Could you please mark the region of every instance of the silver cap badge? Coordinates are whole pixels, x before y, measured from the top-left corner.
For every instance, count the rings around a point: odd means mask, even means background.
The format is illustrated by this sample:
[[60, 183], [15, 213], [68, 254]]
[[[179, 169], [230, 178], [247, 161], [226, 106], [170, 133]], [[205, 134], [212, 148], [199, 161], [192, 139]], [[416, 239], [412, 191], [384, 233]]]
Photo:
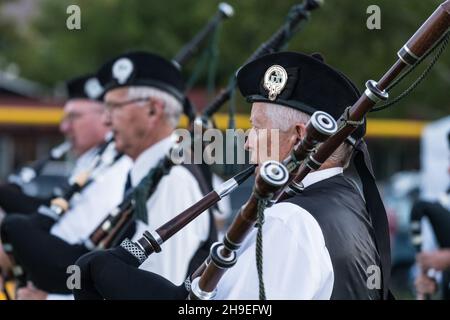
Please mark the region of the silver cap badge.
[[131, 60], [127, 58], [121, 58], [115, 62], [112, 68], [113, 77], [116, 78], [119, 84], [123, 84], [127, 81], [134, 69], [134, 68], [133, 64]]
[[274, 101], [284, 88], [287, 82], [288, 77], [286, 70], [282, 66], [278, 65], [274, 65], [268, 68], [264, 76], [264, 88], [269, 91], [268, 98], [269, 96], [269, 100]]
[[97, 78], [90, 78], [90, 79], [86, 81], [84, 88], [85, 92], [88, 97], [92, 99], [96, 99], [102, 94], [103, 90], [103, 89], [100, 83]]

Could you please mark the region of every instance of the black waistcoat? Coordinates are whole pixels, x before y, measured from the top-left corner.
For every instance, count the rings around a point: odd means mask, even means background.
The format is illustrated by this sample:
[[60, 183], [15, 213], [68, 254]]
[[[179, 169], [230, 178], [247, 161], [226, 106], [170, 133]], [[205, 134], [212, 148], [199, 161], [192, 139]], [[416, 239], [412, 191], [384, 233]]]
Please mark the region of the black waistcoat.
[[377, 283], [381, 283], [380, 258], [377, 250], [370, 218], [363, 200], [353, 183], [340, 174], [318, 182], [308, 187], [300, 194], [285, 200], [306, 209], [317, 221], [322, 231], [328, 251], [330, 255], [334, 273], [334, 281], [331, 299], [381, 299], [381, 290], [376, 289], [376, 282], [372, 276], [376, 273], [380, 277]]

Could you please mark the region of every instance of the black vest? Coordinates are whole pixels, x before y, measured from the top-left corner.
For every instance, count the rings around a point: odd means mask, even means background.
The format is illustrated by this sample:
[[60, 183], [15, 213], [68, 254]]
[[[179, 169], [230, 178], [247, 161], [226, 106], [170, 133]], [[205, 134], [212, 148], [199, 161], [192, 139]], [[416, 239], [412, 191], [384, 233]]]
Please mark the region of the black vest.
[[368, 278], [375, 273], [380, 277], [378, 281], [381, 285], [380, 258], [377, 249], [372, 226], [366, 206], [359, 192], [352, 182], [341, 174], [318, 182], [308, 187], [300, 194], [286, 200], [307, 210], [317, 221], [322, 231], [327, 249], [330, 255], [334, 273], [334, 281], [331, 299], [381, 299], [381, 290], [368, 288], [375, 284], [371, 280], [368, 287]]

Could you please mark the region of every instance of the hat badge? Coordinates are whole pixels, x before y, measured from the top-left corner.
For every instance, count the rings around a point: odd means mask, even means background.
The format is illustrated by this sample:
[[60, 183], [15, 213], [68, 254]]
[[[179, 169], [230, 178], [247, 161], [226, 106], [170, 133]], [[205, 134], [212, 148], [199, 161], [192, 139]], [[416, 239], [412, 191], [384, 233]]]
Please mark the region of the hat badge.
[[100, 83], [97, 78], [90, 78], [90, 79], [86, 81], [84, 88], [85, 92], [88, 97], [92, 99], [96, 99], [102, 94], [103, 90], [103, 89]]
[[115, 62], [112, 68], [112, 72], [113, 76], [117, 80], [119, 84], [123, 84], [128, 80], [132, 73], [134, 69], [134, 68], [133, 64], [131, 60], [127, 58], [121, 58]]
[[268, 96], [269, 100], [274, 101], [284, 88], [285, 88], [288, 78], [286, 70], [280, 65], [274, 65], [269, 67], [265, 73], [264, 78], [264, 87], [268, 92]]

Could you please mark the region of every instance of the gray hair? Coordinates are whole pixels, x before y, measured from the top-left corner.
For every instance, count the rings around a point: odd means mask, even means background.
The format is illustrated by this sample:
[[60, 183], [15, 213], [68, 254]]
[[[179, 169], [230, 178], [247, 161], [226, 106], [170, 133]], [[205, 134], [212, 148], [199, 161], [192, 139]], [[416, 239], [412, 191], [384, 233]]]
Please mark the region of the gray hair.
[[172, 128], [176, 128], [179, 122], [183, 109], [181, 102], [176, 99], [175, 97], [168, 93], [154, 87], [138, 86], [128, 88], [128, 99], [136, 99], [155, 98], [164, 102], [164, 112], [166, 120]]
[[[268, 118], [271, 122], [272, 128], [276, 128], [284, 132], [288, 131], [296, 125], [300, 123], [307, 124], [310, 119], [310, 115], [295, 109], [279, 105], [269, 103], [265, 103], [260, 106], [265, 108], [265, 113]], [[347, 143], [342, 143], [328, 159], [327, 161], [344, 168], [348, 167], [353, 151], [352, 146]]]

